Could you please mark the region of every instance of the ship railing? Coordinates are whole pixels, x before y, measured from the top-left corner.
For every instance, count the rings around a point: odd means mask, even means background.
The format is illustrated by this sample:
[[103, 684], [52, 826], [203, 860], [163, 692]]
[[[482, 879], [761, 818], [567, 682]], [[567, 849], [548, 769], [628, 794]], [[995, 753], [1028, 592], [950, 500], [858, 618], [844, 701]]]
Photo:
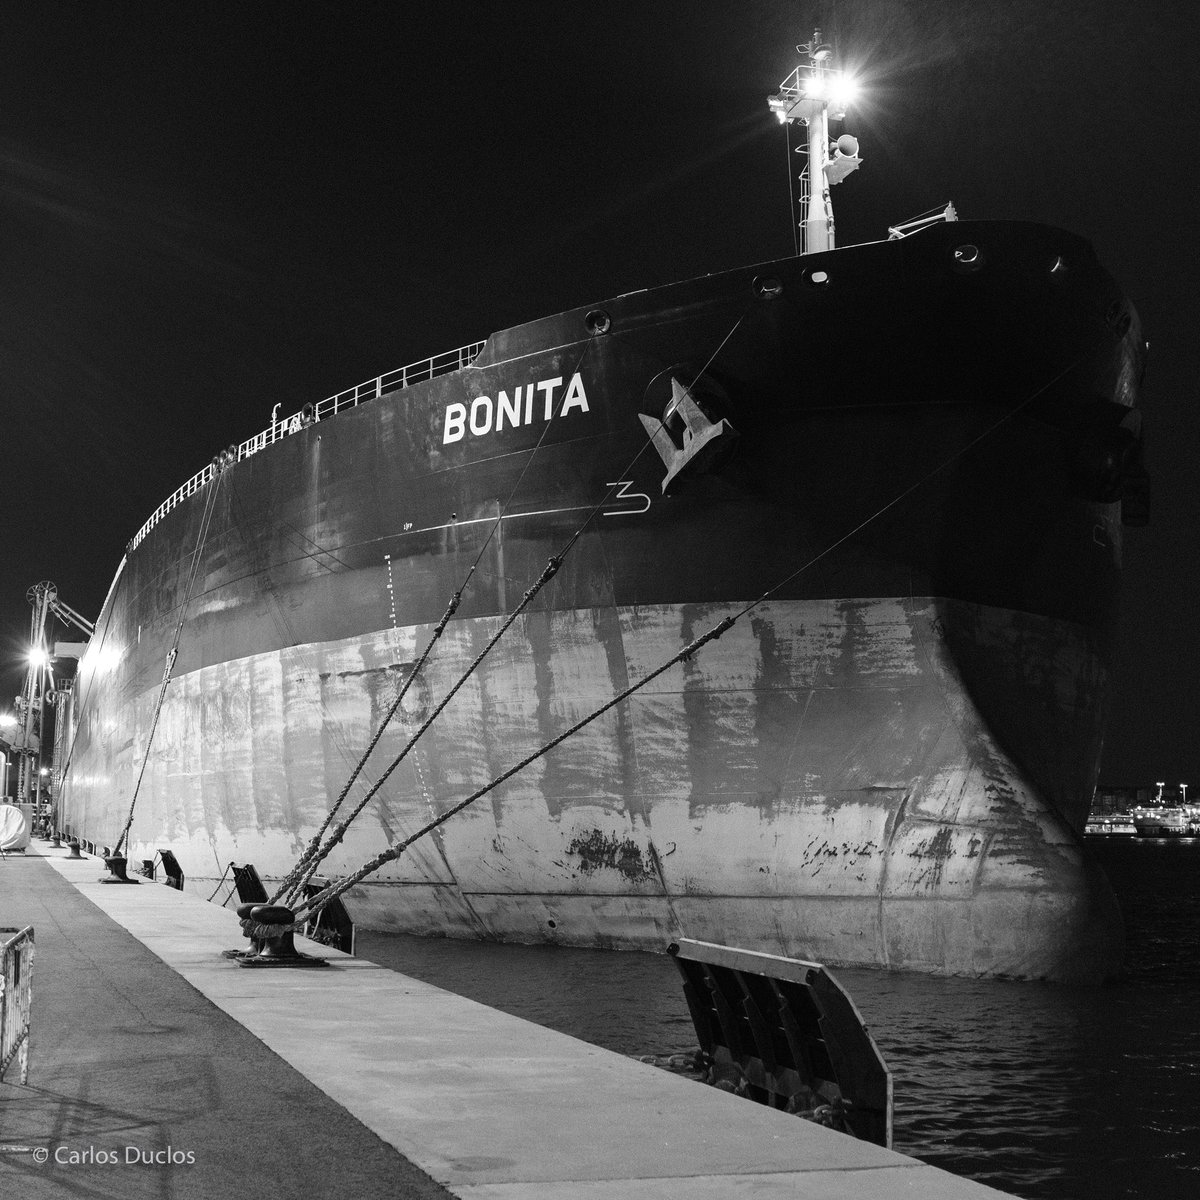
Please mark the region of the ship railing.
[[299, 411], [283, 418], [275, 419], [267, 429], [239, 444], [234, 445], [180, 487], [158, 507], [127, 545], [127, 552], [131, 552], [170, 511], [206, 486], [220, 469], [251, 456], [268, 446], [321, 420], [329, 418], [346, 409], [379, 398], [386, 393], [469, 367], [487, 343], [481, 340], [399, 368], [345, 390], [314, 404], [307, 404]]
[[0, 937], [9, 934], [14, 935], [0, 942], [0, 1080], [15, 1060], [19, 1064], [20, 1084], [25, 1085], [28, 1079], [29, 1036], [32, 1012], [32, 975], [34, 948], [34, 929], [28, 926], [19, 930], [11, 928], [0, 929]]

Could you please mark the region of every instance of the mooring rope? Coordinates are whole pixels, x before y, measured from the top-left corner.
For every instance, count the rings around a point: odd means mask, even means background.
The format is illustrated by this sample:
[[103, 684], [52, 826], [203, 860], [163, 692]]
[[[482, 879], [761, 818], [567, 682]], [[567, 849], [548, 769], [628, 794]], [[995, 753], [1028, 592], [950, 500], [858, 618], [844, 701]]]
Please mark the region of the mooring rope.
[[300, 878], [290, 889], [289, 902], [296, 899], [321, 862], [341, 841], [348, 827], [414, 747], [419, 739], [432, 724], [541, 589], [557, 572], [561, 564], [561, 558], [551, 558], [539, 577], [463, 674], [368, 791], [348, 817], [340, 823], [317, 853], [311, 857]]
[[[515, 620], [560, 567], [563, 560], [612, 496], [617, 484], [609, 485], [609, 489], [572, 533], [558, 553], [550, 559], [543, 573], [433, 712], [422, 724], [387, 769], [322, 846], [319, 842], [401, 703], [404, 696], [454, 612], [487, 547], [511, 504], [549, 428], [548, 421], [468, 573], [420, 660], [409, 675], [347, 783], [316, 834], [272, 896], [271, 904], [286, 896], [286, 903], [293, 903], [300, 898], [319, 866], [342, 840], [346, 831], [486, 657]], [[693, 379], [690, 387], [705, 373], [745, 319], [747, 309], [741, 313]], [[654, 440], [649, 434], [620, 474], [627, 474]], [[578, 373], [596, 334], [586, 344], [574, 369]]]
[[[301, 898], [305, 888], [319, 866], [342, 840], [348, 828], [478, 667], [515, 620], [553, 575], [590, 524], [609, 501], [617, 484], [613, 484], [571, 534], [557, 555], [551, 558], [542, 574], [430, 716], [421, 725], [384, 773], [372, 786], [347, 818], [336, 828], [322, 846], [319, 842], [402, 701], [403, 697], [459, 603], [461, 595], [482, 559], [484, 551], [497, 530], [549, 428], [548, 421], [504, 506], [493, 525], [466, 577], [417, 665], [408, 677], [346, 785], [316, 834], [272, 896], [271, 904], [283, 899], [290, 904]], [[693, 386], [715, 360], [745, 319], [747, 309], [740, 314], [688, 386]], [[653, 435], [648, 435], [620, 474], [627, 474], [653, 443]], [[575, 369], [579, 370], [595, 335], [586, 344]]]
[[[536, 594], [554, 573], [591, 522], [610, 500], [617, 485], [613, 484], [574, 531], [558, 554], [550, 559], [547, 569], [493, 638], [467, 669], [428, 720], [423, 723], [385, 772], [372, 786], [356, 807], [322, 845], [320, 839], [332, 822], [376, 746], [402, 704], [404, 698], [459, 605], [463, 593], [469, 585], [491, 541], [502, 522], [550, 428], [550, 422], [546, 422], [505, 503], [501, 508], [460, 587], [452, 597], [446, 613], [436, 627], [419, 660], [407, 677], [341, 792], [296, 863], [280, 883], [271, 899], [274, 904], [286, 895], [293, 901], [300, 894], [319, 866], [341, 841], [348, 828], [412, 749], [420, 738]], [[703, 375], [745, 319], [747, 309], [739, 316], [693, 379], [691, 386]], [[654, 440], [648, 436], [621, 473], [626, 475]], [[598, 332], [586, 342], [574, 369], [575, 374], [580, 370]]]
[[[73, 695], [70, 706], [71, 718], [69, 725], [70, 741], [62, 768], [58, 770], [59, 794], [54, 797], [52, 813], [56, 827], [53, 832], [58, 833], [57, 827], [62, 815], [62, 799], [67, 787], [69, 773], [83, 713], [93, 685], [99, 672], [98, 667], [93, 663], [90, 675], [76, 706]], [[109, 606], [96, 651], [96, 660], [102, 654], [115, 609], [116, 590], [128, 560], [127, 554], [122, 560], [106, 601]], [[90, 651], [92, 638], [89, 638], [88, 646]]]
[[215, 888], [208, 898], [208, 902], [212, 902], [228, 876], [229, 872], [235, 865], [231, 860], [227, 865]]
[[[340, 824], [323, 846], [320, 842], [383, 735], [461, 602], [461, 598], [471, 583], [487, 549], [508, 511], [549, 431], [551, 422], [546, 421], [512, 488], [458, 589], [452, 596], [445, 613], [433, 632], [423, 652], [405, 680], [337, 798], [297, 862], [283, 879], [272, 897], [273, 904], [286, 893], [294, 897], [301, 892], [320, 864], [341, 840], [349, 826], [413, 747], [436, 717], [471, 675], [494, 645], [558, 568], [548, 566], [531, 591], [526, 592], [520, 604], [485, 649], [468, 668], [431, 717], [415, 733], [381, 778], [375, 782], [347, 819]], [[585, 343], [574, 368], [573, 375], [579, 372], [598, 333], [594, 333]]]
[[118, 857], [131, 827], [138, 797], [168, 686], [170, 682], [186, 617], [187, 609], [198, 571], [201, 555], [206, 543], [223, 470], [222, 466], [215, 466], [205, 507], [177, 624], [170, 649], [167, 654], [162, 678], [142, 761], [134, 788], [129, 811], [124, 826], [112, 852], [112, 856]]
[[[341, 791], [338, 797], [295, 865], [279, 885], [269, 902], [276, 903], [283, 894], [294, 887], [301, 888], [332, 847], [326, 849], [321, 854], [321, 838], [333, 820], [389, 724], [400, 707], [412, 683], [461, 602], [462, 587], [453, 595], [442, 618], [436, 626], [422, 654], [406, 679]], [[369, 794], [373, 796], [378, 786], [377, 782]], [[475, 568], [472, 566], [467, 576], [467, 582]], [[351, 820], [361, 809], [361, 805], [352, 815]], [[335, 846], [342, 837], [336, 835]], [[306, 870], [311, 863], [314, 870]]]
[[485, 795], [666, 671], [677, 662], [689, 658], [706, 643], [719, 637], [736, 622], [737, 617], [727, 617], [693, 641], [657, 668], [532, 753], [495, 779], [453, 806], [409, 837], [393, 845], [352, 874], [337, 881], [297, 906], [296, 913], [307, 912], [314, 915], [363, 879], [388, 863], [400, 857], [409, 846], [438, 827]]
[[1005, 410], [1001, 417], [907, 488], [902, 491], [857, 525], [742, 608], [735, 619], [741, 618], [874, 522], [967, 454], [1021, 412], [1078, 366], [1091, 351], [1083, 352], [1016, 406]]
[[[267, 566], [256, 558], [254, 568], [262, 575], [264, 588], [273, 602], [272, 619], [288, 647], [295, 647], [300, 641], [284, 607]], [[283, 528], [297, 535], [295, 541], [305, 559], [313, 560], [331, 573], [336, 570], [321, 559], [331, 559], [338, 567], [349, 569], [348, 564], [331, 551], [325, 549], [293, 525], [284, 522]], [[245, 512], [232, 477], [227, 485], [233, 529], [249, 544], [243, 530], [246, 520]], [[336, 717], [331, 714], [324, 698], [320, 697], [317, 701], [323, 723], [341, 737], [335, 737], [337, 748], [349, 755], [348, 749], [342, 745], [344, 734]], [[306, 861], [310, 851], [306, 848], [301, 857], [301, 862]], [[365, 764], [365, 756], [356, 769], [355, 777]], [[312, 549], [305, 547], [302, 542], [308, 542]]]
[[766, 590], [760, 597], [720, 621], [654, 670], [491, 781], [451, 807], [410, 836], [394, 844], [353, 873], [335, 881], [297, 906], [296, 913], [307, 912], [310, 917], [386, 864], [400, 858], [409, 847], [618, 704], [680, 661], [690, 659], [704, 644], [717, 638], [775, 593], [885, 514], [968, 453], [1026, 408], [1079, 365], [1090, 351], [1084, 351], [1075, 359], [971, 440], [820, 552]]

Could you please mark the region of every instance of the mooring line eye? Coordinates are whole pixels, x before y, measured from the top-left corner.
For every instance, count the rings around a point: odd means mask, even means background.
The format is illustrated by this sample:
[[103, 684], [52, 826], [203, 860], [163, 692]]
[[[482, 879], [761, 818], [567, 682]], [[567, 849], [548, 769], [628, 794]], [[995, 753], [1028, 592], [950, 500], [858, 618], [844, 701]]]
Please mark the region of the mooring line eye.
[[607, 333], [611, 326], [611, 319], [608, 313], [603, 310], [597, 309], [588, 312], [585, 317], [585, 326], [589, 333], [594, 336]]

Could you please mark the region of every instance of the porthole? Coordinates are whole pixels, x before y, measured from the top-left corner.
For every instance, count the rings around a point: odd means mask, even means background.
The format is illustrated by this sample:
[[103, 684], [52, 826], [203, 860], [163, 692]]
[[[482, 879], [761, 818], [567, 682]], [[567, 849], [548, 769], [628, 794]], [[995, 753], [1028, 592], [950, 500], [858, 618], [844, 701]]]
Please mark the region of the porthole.
[[827, 287], [831, 280], [828, 272], [819, 269], [806, 272], [805, 277], [806, 282], [812, 286], [817, 287]]
[[595, 336], [607, 333], [611, 326], [611, 320], [606, 311], [597, 309], [589, 311], [585, 317], [585, 327], [590, 335]]
[[783, 295], [783, 283], [779, 278], [772, 276], [760, 276], [754, 278], [752, 286], [755, 296], [761, 299], [773, 300]]

